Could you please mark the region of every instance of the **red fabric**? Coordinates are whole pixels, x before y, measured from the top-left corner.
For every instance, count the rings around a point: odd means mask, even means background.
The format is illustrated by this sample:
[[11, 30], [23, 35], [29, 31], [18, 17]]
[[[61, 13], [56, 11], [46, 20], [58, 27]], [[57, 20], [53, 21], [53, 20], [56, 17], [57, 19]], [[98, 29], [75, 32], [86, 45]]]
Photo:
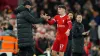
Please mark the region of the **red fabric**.
[[48, 22], [50, 25], [55, 23], [56, 21], [57, 23], [57, 33], [64, 34], [65, 34], [65, 33], [67, 30], [72, 28], [72, 23], [68, 16], [66, 14], [65, 16], [61, 18], [60, 15], [57, 15], [53, 18], [55, 19], [49, 20], [48, 21]]
[[84, 49], [87, 56], [89, 55], [89, 51], [90, 49], [92, 44], [91, 43], [90, 41], [87, 46], [84, 46]]
[[[62, 36], [58, 35], [57, 34], [56, 39], [53, 44], [52, 49], [53, 50], [59, 52], [65, 52], [66, 48], [67, 48], [68, 40], [68, 36], [64, 35], [66, 36]], [[60, 40], [59, 41], [59, 37], [66, 37], [64, 39]]]
[[90, 41], [88, 44], [88, 49], [90, 49], [92, 45], [92, 43]]
[[13, 11], [17, 6], [18, 4], [18, 0], [0, 0], [0, 10], [4, 10], [7, 5], [9, 5]]
[[14, 15], [13, 13], [11, 16], [12, 19], [15, 19], [16, 17], [15, 13]]
[[50, 25], [55, 23], [56, 21], [57, 25], [57, 28], [56, 39], [53, 45], [52, 50], [63, 52], [67, 49], [66, 48], [68, 41], [68, 37], [65, 33], [67, 30], [72, 28], [72, 24], [71, 21], [67, 15], [63, 16], [65, 17], [60, 17], [60, 15], [57, 15], [53, 18], [55, 19], [49, 20], [48, 21], [48, 22]]

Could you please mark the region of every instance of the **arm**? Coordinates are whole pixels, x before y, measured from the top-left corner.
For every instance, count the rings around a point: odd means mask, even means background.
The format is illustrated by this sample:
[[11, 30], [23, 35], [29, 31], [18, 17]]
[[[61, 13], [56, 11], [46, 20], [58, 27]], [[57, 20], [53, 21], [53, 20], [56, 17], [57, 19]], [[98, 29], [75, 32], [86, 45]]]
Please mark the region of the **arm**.
[[26, 20], [30, 22], [31, 23], [35, 24], [39, 23], [44, 22], [44, 19], [39, 18], [35, 18], [28, 12], [26, 10], [24, 15]]
[[72, 28], [72, 23], [69, 17], [67, 19], [68, 29], [71, 30]]
[[49, 20], [50, 19], [46, 19], [46, 21], [49, 22], [47, 23], [51, 25], [55, 23], [56, 22], [57, 14], [54, 18]]
[[52, 25], [53, 24], [57, 21], [54, 19], [50, 19], [52, 20], [47, 20], [48, 24]]
[[70, 35], [70, 31], [72, 28], [72, 23], [69, 17], [67, 18], [68, 30], [66, 31], [66, 35], [69, 36]]

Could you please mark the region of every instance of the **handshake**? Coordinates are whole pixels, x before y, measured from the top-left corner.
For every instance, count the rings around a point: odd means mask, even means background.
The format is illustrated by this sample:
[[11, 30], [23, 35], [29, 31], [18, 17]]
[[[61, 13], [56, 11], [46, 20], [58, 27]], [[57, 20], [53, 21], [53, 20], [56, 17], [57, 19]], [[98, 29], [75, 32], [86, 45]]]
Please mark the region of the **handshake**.
[[42, 14], [40, 15], [41, 17], [42, 18], [47, 21], [52, 17], [48, 16], [48, 14], [44, 13], [46, 14]]

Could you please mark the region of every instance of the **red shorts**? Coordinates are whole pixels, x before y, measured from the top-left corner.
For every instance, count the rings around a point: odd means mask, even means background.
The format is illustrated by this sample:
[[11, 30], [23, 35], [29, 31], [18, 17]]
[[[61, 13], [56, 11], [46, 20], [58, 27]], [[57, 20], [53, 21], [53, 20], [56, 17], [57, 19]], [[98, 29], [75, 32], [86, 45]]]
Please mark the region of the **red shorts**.
[[52, 49], [53, 50], [59, 52], [65, 52], [66, 50], [66, 49], [68, 42], [68, 36], [64, 35], [58, 35], [57, 34], [56, 39], [53, 44]]

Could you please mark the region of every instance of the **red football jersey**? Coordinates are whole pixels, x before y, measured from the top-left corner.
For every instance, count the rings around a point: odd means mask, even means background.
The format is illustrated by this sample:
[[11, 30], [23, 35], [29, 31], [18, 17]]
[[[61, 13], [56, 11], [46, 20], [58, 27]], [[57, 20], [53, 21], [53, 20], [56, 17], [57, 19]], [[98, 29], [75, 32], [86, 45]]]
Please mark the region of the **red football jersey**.
[[65, 34], [65, 33], [69, 28], [71, 31], [72, 25], [72, 23], [69, 17], [67, 16], [69, 15], [66, 15], [62, 17], [60, 15], [56, 15], [52, 20], [48, 20], [49, 25], [50, 24], [54, 24], [56, 21], [57, 25], [57, 34], [61, 34], [61, 35]]

